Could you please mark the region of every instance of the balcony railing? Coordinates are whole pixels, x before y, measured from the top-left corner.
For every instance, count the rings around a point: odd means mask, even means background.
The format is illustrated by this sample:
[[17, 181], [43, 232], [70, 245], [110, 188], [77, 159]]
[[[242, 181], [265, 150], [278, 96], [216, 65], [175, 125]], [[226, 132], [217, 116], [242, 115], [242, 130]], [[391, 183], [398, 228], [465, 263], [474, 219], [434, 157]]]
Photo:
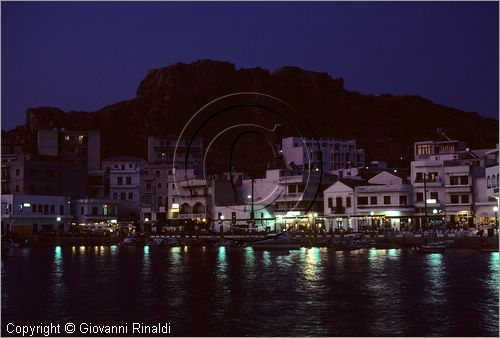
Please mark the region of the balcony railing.
[[341, 206], [343, 207], [331, 207], [331, 212], [335, 214], [341, 214], [345, 213], [345, 207]]
[[[431, 179], [426, 179], [425, 182], [427, 184], [437, 183], [441, 183], [441, 178], [437, 177], [439, 178]], [[424, 179], [422, 178], [418, 179], [415, 179], [414, 183], [424, 183]]]

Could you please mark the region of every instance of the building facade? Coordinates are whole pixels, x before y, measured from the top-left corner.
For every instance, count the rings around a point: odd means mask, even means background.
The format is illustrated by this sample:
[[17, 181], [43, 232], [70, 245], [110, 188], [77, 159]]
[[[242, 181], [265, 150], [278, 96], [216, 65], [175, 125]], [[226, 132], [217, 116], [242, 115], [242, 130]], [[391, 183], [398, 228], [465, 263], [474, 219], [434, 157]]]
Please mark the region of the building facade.
[[358, 149], [355, 140], [344, 141], [328, 138], [321, 138], [317, 140], [312, 138], [290, 137], [282, 139], [281, 151], [284, 161], [290, 169], [295, 169], [315, 170], [322, 168], [323, 172], [328, 173], [343, 169], [363, 167], [365, 159], [364, 150]]
[[24, 236], [30, 236], [42, 232], [61, 232], [68, 231], [70, 222], [72, 218], [70, 211], [70, 201], [69, 197], [59, 196], [30, 195], [18, 194], [10, 194], [6, 195], [2, 194], [1, 199], [1, 203], [2, 233], [11, 232]]
[[193, 169], [196, 175], [200, 174], [201, 170], [203, 149], [203, 142], [201, 137], [197, 137], [192, 139], [186, 138], [178, 139], [178, 137], [171, 135], [173, 136], [157, 137], [152, 136], [148, 138], [148, 156], [147, 161], [150, 163], [164, 163], [171, 164], [173, 168], [180, 169]]
[[382, 172], [367, 180], [356, 178], [341, 179], [324, 191], [324, 206], [325, 226], [329, 229], [352, 229], [357, 231], [369, 228], [390, 228], [399, 230], [411, 226], [414, 212], [412, 196], [412, 186], [402, 178], [387, 172]]
[[114, 156], [103, 160], [102, 165], [103, 169], [106, 173], [106, 190], [109, 192], [106, 197], [119, 203], [119, 216], [133, 215], [138, 218], [141, 210], [141, 170], [145, 163], [143, 159], [132, 156]]
[[100, 142], [100, 131], [70, 131], [63, 129], [43, 129], [38, 131], [38, 136], [37, 143], [39, 155], [57, 157], [59, 161], [83, 165], [89, 170], [99, 170], [101, 165]]

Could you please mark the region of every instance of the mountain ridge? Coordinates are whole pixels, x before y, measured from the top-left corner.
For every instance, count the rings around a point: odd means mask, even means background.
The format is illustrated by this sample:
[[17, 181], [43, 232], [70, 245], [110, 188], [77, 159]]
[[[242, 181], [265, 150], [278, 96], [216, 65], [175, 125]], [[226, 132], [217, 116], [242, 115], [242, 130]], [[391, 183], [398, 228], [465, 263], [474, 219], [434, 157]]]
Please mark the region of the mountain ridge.
[[[40, 128], [63, 128], [75, 130], [97, 129], [101, 131], [102, 157], [125, 154], [146, 157], [148, 136], [178, 133], [192, 114], [213, 99], [235, 92], [252, 91], [272, 95], [290, 104], [298, 111], [307, 115], [308, 121], [314, 128], [318, 137], [330, 137], [342, 139], [357, 139], [360, 148], [365, 148], [368, 160], [386, 160], [393, 166], [407, 166], [413, 154], [412, 142], [428, 139], [434, 139], [436, 128], [445, 128], [449, 137], [467, 141], [472, 148], [489, 148], [498, 143], [498, 120], [438, 104], [416, 95], [394, 95], [386, 93], [378, 95], [367, 95], [344, 89], [344, 78], [334, 78], [329, 73], [309, 71], [293, 66], [283, 66], [272, 72], [259, 67], [237, 69], [234, 64], [224, 61], [201, 60], [191, 63], [176, 63], [172, 65], [149, 70], [137, 87], [136, 97], [113, 103], [93, 112], [77, 111], [65, 112], [56, 107], [39, 107], [26, 109], [26, 124], [2, 132], [2, 144], [23, 143], [27, 152], [32, 151], [36, 148], [36, 130]], [[262, 114], [261, 119], [266, 121], [266, 116]]]

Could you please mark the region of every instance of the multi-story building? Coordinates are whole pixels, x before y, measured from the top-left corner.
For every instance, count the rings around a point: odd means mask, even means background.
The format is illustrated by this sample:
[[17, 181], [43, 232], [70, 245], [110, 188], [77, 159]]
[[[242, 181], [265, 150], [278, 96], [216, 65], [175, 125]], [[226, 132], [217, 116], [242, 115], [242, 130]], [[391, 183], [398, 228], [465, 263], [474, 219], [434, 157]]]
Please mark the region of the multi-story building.
[[110, 200], [119, 202], [119, 216], [127, 216], [132, 214], [139, 218], [141, 207], [141, 175], [140, 177], [141, 170], [145, 163], [143, 159], [132, 156], [115, 156], [105, 159], [102, 163], [103, 169], [106, 173], [106, 189]]
[[100, 131], [68, 131], [64, 129], [54, 129], [50, 130], [44, 129], [38, 131], [38, 154], [46, 156], [57, 157], [59, 161], [83, 165], [89, 170], [100, 170], [101, 163], [100, 146]]
[[484, 156], [486, 157], [487, 161], [485, 171], [485, 177], [481, 179], [477, 179], [473, 188], [475, 195], [475, 223], [481, 228], [498, 227], [499, 190], [499, 176], [500, 176], [498, 163], [499, 149], [497, 144], [495, 149], [485, 152]]
[[491, 161], [489, 154], [492, 150], [471, 150], [467, 148], [465, 142], [450, 139], [446, 137], [444, 141], [423, 141], [414, 143], [414, 156], [415, 160], [411, 162], [411, 181], [414, 187], [416, 213], [419, 226], [427, 224], [438, 215], [448, 225], [454, 225], [474, 227], [477, 222], [475, 218], [475, 198], [474, 187], [482, 186], [477, 181], [485, 177], [485, 169]]
[[151, 221], [162, 220], [167, 218], [168, 204], [168, 178], [175, 172], [170, 163], [146, 163], [143, 167], [141, 173], [141, 220], [147, 219]]
[[403, 178], [387, 172], [382, 172], [367, 180], [356, 178], [348, 178], [339, 180], [324, 191], [324, 216], [327, 229], [352, 229], [359, 230], [365, 227], [372, 227], [401, 229], [411, 224], [414, 211], [412, 197], [412, 186]]
[[321, 138], [317, 140], [313, 138], [289, 137], [282, 140], [281, 148], [281, 152], [284, 161], [289, 168], [296, 169], [309, 169], [318, 170], [322, 168], [323, 172], [329, 172], [333, 173], [341, 169], [364, 167], [364, 150], [357, 148], [355, 140], [345, 141], [337, 140], [329, 138]]
[[[242, 195], [243, 204], [252, 205], [250, 204], [260, 205], [262, 209], [268, 209], [273, 211], [277, 218], [278, 226], [291, 223], [286, 218], [297, 219], [297, 225], [301, 225], [302, 219], [305, 223], [310, 214], [323, 214], [323, 191], [334, 182], [335, 176], [324, 173], [321, 175], [317, 171], [282, 169], [266, 170], [266, 178], [246, 179], [242, 181]], [[254, 213], [258, 213], [260, 209], [254, 209]]]
[[62, 196], [25, 195], [23, 194], [2, 194], [1, 199], [1, 203], [2, 233], [11, 231], [23, 236], [30, 236], [39, 232], [56, 231], [68, 231], [70, 222], [72, 218], [70, 214], [70, 198]]
[[203, 146], [202, 137], [197, 137], [192, 139], [188, 138], [183, 138], [178, 141], [178, 137], [171, 135], [172, 136], [158, 137], [148, 137], [148, 156], [147, 161], [150, 163], [156, 163], [161, 162], [170, 164], [177, 169], [193, 169], [197, 175], [200, 173], [202, 162]]
[[33, 155], [19, 155], [15, 160], [11, 159], [2, 163], [2, 194], [48, 195], [67, 196], [74, 198], [81, 198], [87, 196], [87, 173], [86, 168], [81, 165], [70, 163], [55, 161], [48, 157]]

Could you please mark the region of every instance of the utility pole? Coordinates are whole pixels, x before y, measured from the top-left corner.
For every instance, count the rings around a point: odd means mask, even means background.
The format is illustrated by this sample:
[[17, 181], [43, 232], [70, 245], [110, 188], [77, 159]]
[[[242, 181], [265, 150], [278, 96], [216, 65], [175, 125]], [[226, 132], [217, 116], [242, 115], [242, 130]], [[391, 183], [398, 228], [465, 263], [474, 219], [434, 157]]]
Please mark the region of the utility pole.
[[252, 226], [253, 226], [255, 222], [254, 211], [254, 178], [252, 178], [251, 181], [251, 206], [250, 219]]
[[426, 193], [427, 189], [426, 188], [426, 178], [427, 174], [425, 173], [423, 173], [424, 187], [424, 202], [425, 216], [425, 220], [424, 224], [427, 228], [428, 220], [428, 211], [427, 202]]

